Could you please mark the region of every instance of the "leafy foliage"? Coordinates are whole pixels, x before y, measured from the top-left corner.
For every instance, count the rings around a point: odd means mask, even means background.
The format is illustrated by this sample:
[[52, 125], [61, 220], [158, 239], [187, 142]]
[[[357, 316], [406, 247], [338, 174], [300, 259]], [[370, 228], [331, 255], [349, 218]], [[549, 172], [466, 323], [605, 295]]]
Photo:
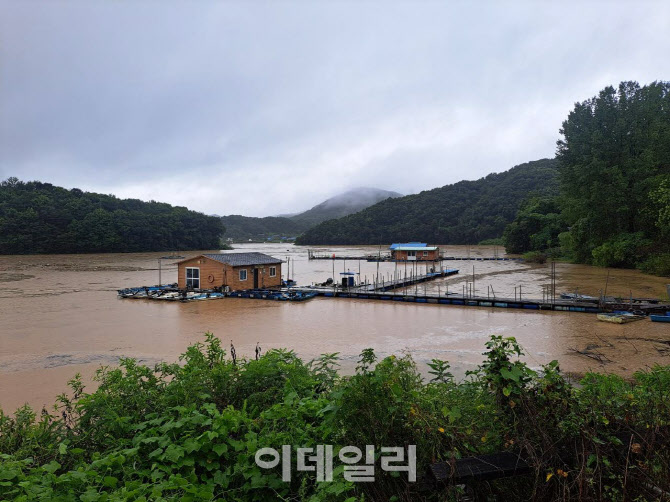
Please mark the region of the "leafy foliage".
[[531, 251], [541, 251], [559, 247], [559, 234], [567, 229], [560, 215], [561, 211], [557, 197], [534, 197], [525, 201], [521, 206], [514, 220], [505, 229], [503, 235], [503, 243], [507, 252], [520, 254]]
[[[607, 86], [597, 96], [576, 104], [561, 128], [562, 139], [558, 142], [557, 155], [560, 177], [560, 216], [554, 211], [520, 212], [516, 220], [505, 230], [507, 250], [544, 250], [556, 246], [555, 235], [560, 240], [561, 253], [579, 262], [607, 266], [630, 267], [638, 265], [646, 271], [668, 275], [668, 269], [663, 258], [670, 253], [670, 116], [670, 82], [655, 82], [642, 87], [636, 82], [622, 82], [617, 88]], [[524, 224], [536, 239], [522, 235]]]
[[636, 374], [631, 383], [613, 375], [588, 374], [575, 388], [566, 380], [555, 361], [535, 372], [522, 361], [523, 351], [513, 338], [491, 337], [483, 364], [464, 381], [457, 384], [448, 372], [447, 361], [431, 361], [433, 380], [426, 384], [409, 356], [378, 359], [372, 349], [363, 350], [355, 375], [343, 378], [336, 374], [337, 354], [327, 354], [305, 365], [292, 351], [272, 350], [256, 360], [228, 360], [219, 340], [208, 333], [205, 343], [188, 347], [180, 364], [159, 364], [153, 369], [126, 358], [118, 368], [101, 368], [97, 373], [98, 390], [86, 394], [77, 376], [71, 382], [72, 394], [59, 397], [55, 414], [35, 414], [26, 406], [11, 416], [0, 414], [0, 499], [108, 501], [135, 500], [220, 500], [245, 501], [288, 500], [334, 501], [393, 500], [456, 500], [460, 489], [421, 490], [421, 485], [380, 469], [378, 457], [374, 483], [350, 483], [342, 477], [342, 466], [336, 463], [332, 482], [317, 483], [314, 472], [292, 470], [291, 482], [282, 482], [280, 467], [262, 471], [254, 461], [256, 452], [264, 447], [333, 445], [336, 454], [342, 446], [417, 446], [417, 471], [421, 477], [431, 462], [505, 450], [521, 453], [534, 467], [534, 476], [472, 485], [479, 500], [652, 500], [670, 487], [670, 367], [656, 367]]
[[15, 178], [10, 178], [0, 183], [0, 254], [131, 252], [171, 250], [210, 249], [219, 247], [224, 228], [218, 218], [191, 211], [183, 207], [174, 207], [168, 204], [131, 199], [121, 200], [113, 196], [84, 192], [78, 189], [69, 190], [40, 182], [22, 182]]
[[503, 173], [489, 175], [476, 181], [463, 181], [413, 195], [385, 200], [360, 212], [339, 219], [327, 221], [305, 232], [296, 242], [300, 244], [377, 244], [384, 242], [422, 241], [443, 244], [470, 244], [501, 236], [506, 225], [513, 220], [522, 201], [531, 194], [540, 195], [550, 195], [558, 192], [556, 162], [551, 159], [544, 159], [517, 166]]

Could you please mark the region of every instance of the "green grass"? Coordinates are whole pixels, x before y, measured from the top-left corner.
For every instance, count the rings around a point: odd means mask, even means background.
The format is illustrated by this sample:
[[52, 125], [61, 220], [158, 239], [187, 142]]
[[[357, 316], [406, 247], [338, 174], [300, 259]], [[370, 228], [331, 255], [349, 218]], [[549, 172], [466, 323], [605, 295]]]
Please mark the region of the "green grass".
[[477, 244], [481, 246], [486, 245], [503, 246], [504, 244], [503, 239], [502, 237], [498, 237], [497, 238], [493, 238], [482, 240]]
[[[421, 491], [421, 482], [408, 483], [406, 476], [382, 471], [377, 458], [374, 483], [347, 483], [336, 460], [333, 483], [316, 483], [315, 473], [292, 470], [291, 482], [282, 482], [280, 467], [263, 471], [254, 462], [255, 451], [264, 447], [333, 445], [336, 453], [342, 446], [417, 446], [417, 475], [423, 476], [432, 462], [507, 450], [520, 453], [533, 464], [533, 475], [472, 485], [475, 495], [483, 500], [654, 500], [670, 485], [670, 367], [658, 367], [637, 373], [631, 382], [612, 375], [587, 374], [577, 387], [570, 385], [555, 362], [535, 372], [518, 359], [523, 353], [513, 338], [492, 337], [487, 344], [485, 362], [461, 382], [455, 382], [445, 361], [432, 360], [429, 382], [423, 379], [410, 356], [377, 358], [370, 348], [363, 352], [354, 376], [342, 377], [337, 373], [337, 354], [329, 354], [305, 363], [291, 351], [273, 349], [258, 360], [230, 360], [216, 337], [208, 334], [205, 343], [189, 347], [178, 364], [160, 364], [153, 369], [126, 358], [116, 368], [102, 368], [97, 372], [98, 389], [86, 394], [78, 377], [70, 381], [72, 392], [59, 398], [54, 411], [37, 415], [26, 406], [11, 416], [0, 414], [0, 499], [108, 501], [129, 500], [218, 500], [235, 501], [300, 500], [323, 501], [383, 501], [458, 500], [461, 488]], [[617, 433], [634, 432], [634, 441], [621, 447]]]

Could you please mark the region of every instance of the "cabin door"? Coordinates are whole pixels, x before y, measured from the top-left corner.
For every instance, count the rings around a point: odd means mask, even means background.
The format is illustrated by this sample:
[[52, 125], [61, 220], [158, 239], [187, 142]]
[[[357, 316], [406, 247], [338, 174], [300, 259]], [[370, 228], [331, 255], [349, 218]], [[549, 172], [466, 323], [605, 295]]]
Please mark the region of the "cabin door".
[[410, 261], [416, 261], [417, 257], [416, 256], [416, 251], [408, 251], [407, 254], [407, 260]]
[[253, 271], [253, 288], [256, 289], [259, 287], [259, 270], [258, 268], [254, 268]]

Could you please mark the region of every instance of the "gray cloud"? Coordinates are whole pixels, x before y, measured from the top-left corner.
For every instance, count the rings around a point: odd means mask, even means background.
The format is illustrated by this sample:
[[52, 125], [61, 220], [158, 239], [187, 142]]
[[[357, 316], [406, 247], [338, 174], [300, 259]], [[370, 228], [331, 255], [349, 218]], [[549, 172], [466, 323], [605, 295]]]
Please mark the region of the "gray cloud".
[[647, 82], [669, 78], [670, 7], [664, 2], [632, 3], [485, 2], [294, 2], [19, 2], [0, 2], [0, 177], [16, 176], [128, 197], [162, 200], [210, 213], [261, 215], [302, 210], [348, 187], [366, 185], [409, 193], [500, 171], [522, 162], [553, 155], [560, 125], [576, 100], [586, 99], [608, 84], [631, 79]]

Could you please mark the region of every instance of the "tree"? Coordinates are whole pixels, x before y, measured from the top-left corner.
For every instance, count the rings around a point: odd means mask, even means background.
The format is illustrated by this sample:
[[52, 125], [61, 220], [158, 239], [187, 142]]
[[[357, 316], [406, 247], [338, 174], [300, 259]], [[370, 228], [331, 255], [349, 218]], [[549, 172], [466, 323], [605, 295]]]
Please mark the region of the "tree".
[[127, 252], [200, 249], [211, 249], [219, 246], [221, 237], [225, 230], [220, 219], [162, 203], [133, 200], [121, 200], [113, 196], [83, 192], [78, 189], [68, 190], [45, 183], [35, 182], [24, 183], [15, 178], [10, 178], [0, 183], [0, 254], [106, 252]]
[[557, 144], [562, 205], [561, 216], [570, 228], [568, 236], [563, 236], [562, 240], [571, 244], [574, 258], [579, 261], [604, 265], [632, 266], [646, 259], [649, 254], [668, 250], [670, 212], [667, 208], [670, 200], [670, 82], [656, 82], [642, 87], [636, 82], [622, 82], [617, 88], [607, 86], [597, 96], [577, 104], [569, 114], [560, 131], [563, 137]]

